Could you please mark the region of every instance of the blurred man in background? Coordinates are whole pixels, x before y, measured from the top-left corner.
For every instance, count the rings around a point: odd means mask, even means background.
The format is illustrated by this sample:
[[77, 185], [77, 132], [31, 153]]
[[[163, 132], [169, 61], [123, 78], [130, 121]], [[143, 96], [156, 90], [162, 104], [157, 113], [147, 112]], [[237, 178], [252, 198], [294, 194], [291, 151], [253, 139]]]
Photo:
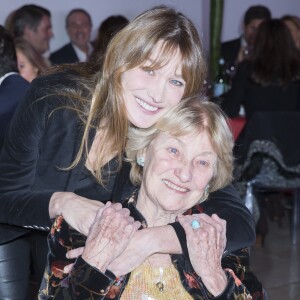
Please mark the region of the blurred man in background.
[[90, 42], [92, 26], [92, 21], [90, 16], [88, 12], [83, 9], [74, 9], [69, 12], [66, 18], [66, 28], [68, 35], [70, 39], [70, 43], [66, 44], [61, 48], [50, 55], [50, 61], [54, 64], [70, 63], [81, 62], [86, 62], [88, 59], [93, 49], [93, 48]]
[[10, 22], [11, 26], [10, 30], [11, 30], [15, 38], [23, 38], [29, 42], [37, 52], [44, 56], [49, 50], [50, 46], [50, 40], [53, 36], [51, 20], [51, 15], [50, 11], [40, 6], [34, 5], [25, 5], [13, 12], [11, 18]]
[[257, 30], [260, 24], [265, 20], [271, 18], [271, 14], [270, 10], [266, 7], [261, 5], [257, 5], [249, 7], [244, 16], [244, 22], [243, 32], [242, 36], [236, 39], [222, 43], [221, 48], [221, 57], [224, 58], [227, 67], [235, 66], [251, 54], [251, 50], [254, 44]]

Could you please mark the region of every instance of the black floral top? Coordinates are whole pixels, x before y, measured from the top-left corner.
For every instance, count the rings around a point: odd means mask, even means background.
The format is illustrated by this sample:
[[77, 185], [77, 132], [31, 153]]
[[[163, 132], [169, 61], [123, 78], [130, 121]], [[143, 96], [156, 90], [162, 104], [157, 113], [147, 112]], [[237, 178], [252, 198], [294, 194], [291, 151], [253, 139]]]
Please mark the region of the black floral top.
[[[44, 277], [39, 293], [39, 299], [112, 299], [120, 299], [123, 291], [128, 281], [130, 274], [116, 278], [110, 271], [102, 273], [97, 269], [90, 265], [81, 257], [77, 258], [72, 270], [69, 275], [63, 273], [63, 268], [74, 261], [66, 259], [66, 252], [74, 248], [84, 246], [86, 237], [73, 229], [69, 226], [62, 216], [58, 216], [55, 220], [48, 237], [49, 252], [48, 257], [48, 262]], [[227, 286], [221, 295], [214, 297], [206, 288], [200, 278], [194, 271], [187, 255], [171, 255], [172, 262], [178, 272], [183, 286], [190, 295], [195, 299], [263, 299], [261, 283], [257, 279], [251, 270], [249, 264], [249, 254], [248, 249], [242, 249], [226, 255], [222, 260], [222, 265], [226, 273], [228, 280]], [[135, 203], [126, 202], [124, 206], [128, 208], [135, 219], [145, 223], [145, 220], [135, 207]], [[200, 205], [198, 210], [201, 210]]]

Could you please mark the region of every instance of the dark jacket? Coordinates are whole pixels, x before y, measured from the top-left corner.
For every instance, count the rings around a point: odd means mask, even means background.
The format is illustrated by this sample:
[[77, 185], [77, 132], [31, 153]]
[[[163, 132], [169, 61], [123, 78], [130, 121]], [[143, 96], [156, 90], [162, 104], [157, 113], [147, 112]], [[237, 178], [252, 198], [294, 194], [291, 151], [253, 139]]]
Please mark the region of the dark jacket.
[[221, 46], [221, 57], [224, 58], [225, 62], [227, 66], [232, 66], [236, 65], [236, 61], [240, 47], [241, 47], [241, 38], [236, 39], [232, 40], [222, 43]]
[[[54, 224], [48, 237], [48, 243], [50, 251], [48, 255], [48, 262], [45, 275], [39, 293], [39, 300], [54, 299], [120, 299], [123, 291], [129, 280], [130, 274], [116, 278], [109, 270], [103, 273], [90, 265], [80, 257], [76, 260], [75, 264], [69, 276], [61, 272], [64, 266], [72, 262], [66, 259], [66, 252], [72, 248], [76, 248], [84, 245], [86, 238], [79, 233], [69, 227], [65, 220], [61, 216], [56, 219]], [[229, 282], [222, 294], [217, 297], [213, 297], [204, 285], [200, 277], [195, 273], [188, 257], [188, 253], [181, 255], [171, 255], [172, 262], [178, 272], [183, 286], [193, 299], [248, 299], [251, 293], [254, 299], [262, 299], [262, 287], [260, 283], [252, 272], [249, 265], [249, 254], [247, 249], [242, 249], [229, 254], [222, 258], [222, 264]], [[127, 203], [127, 201], [122, 205], [128, 208], [135, 219], [145, 224], [145, 220], [135, 207], [135, 203]], [[198, 213], [203, 211], [202, 207], [198, 204], [199, 208]], [[245, 281], [243, 285], [241, 281]]]
[[19, 102], [21, 102], [25, 97], [26, 92], [30, 84], [18, 74], [12, 74], [4, 79], [0, 86], [0, 150], [1, 150], [3, 143], [5, 133], [12, 118], [15, 110]]
[[[34, 80], [24, 102], [18, 107], [10, 128], [9, 134], [0, 157], [0, 223], [32, 228], [49, 230], [52, 223], [49, 217], [49, 201], [53, 193], [57, 191], [74, 191], [80, 173], [83, 167], [83, 161], [75, 168], [67, 172], [58, 168], [69, 166], [74, 159], [81, 141], [83, 128], [76, 113], [67, 109], [60, 109], [51, 114], [55, 108], [64, 106], [69, 100], [52, 95], [44, 99], [39, 99], [53, 91], [53, 87], [74, 86], [74, 82], [67, 71], [42, 77]], [[209, 200], [204, 205], [208, 214], [215, 213], [227, 221], [227, 249], [230, 251], [250, 246], [255, 241], [255, 229], [252, 217], [240, 199], [232, 185], [211, 194]], [[125, 197], [133, 190], [129, 180], [129, 167], [125, 165], [123, 172], [119, 174], [112, 196], [113, 200]], [[12, 239], [20, 235], [20, 228], [14, 230], [11, 226], [9, 234], [5, 234], [5, 230], [0, 229], [0, 243], [6, 242], [8, 238]], [[94, 132], [90, 136], [90, 141], [94, 140]], [[177, 223], [178, 231], [184, 231]], [[237, 229], [236, 221], [240, 224]]]
[[68, 63], [74, 63], [79, 62], [79, 60], [72, 44], [70, 43], [68, 43], [56, 51], [52, 53], [51, 54], [49, 58], [52, 64], [54, 65]]
[[238, 116], [241, 104], [245, 109], [246, 118], [250, 119], [254, 112], [259, 111], [298, 111], [300, 108], [300, 81], [291, 82], [285, 86], [281, 86], [275, 83], [267, 86], [263, 86], [255, 82], [251, 79], [252, 69], [252, 63], [249, 61], [244, 61], [238, 65], [237, 72], [233, 79], [232, 86], [229, 92], [228, 92], [222, 96], [223, 100], [221, 105], [223, 109], [229, 117], [234, 117]]

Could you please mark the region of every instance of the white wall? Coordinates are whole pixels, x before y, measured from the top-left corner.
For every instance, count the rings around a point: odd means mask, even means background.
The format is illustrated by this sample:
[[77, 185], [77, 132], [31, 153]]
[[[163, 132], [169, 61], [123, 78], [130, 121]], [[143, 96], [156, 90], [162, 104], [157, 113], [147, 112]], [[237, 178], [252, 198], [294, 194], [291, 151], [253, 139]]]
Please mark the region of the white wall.
[[121, 14], [130, 19], [131, 19], [143, 11], [156, 5], [164, 4], [173, 7], [181, 11], [192, 19], [199, 31], [201, 27], [201, 8], [202, 6], [201, 1], [193, 0], [143, 0], [73, 0], [33, 0], [29, 2], [22, 0], [1, 1], [0, 18], [0, 24], [4, 24], [7, 15], [13, 10], [25, 4], [31, 3], [40, 5], [50, 10], [52, 15], [52, 22], [54, 34], [54, 37], [51, 42], [51, 50], [53, 51], [67, 42], [68, 38], [65, 29], [65, 16], [72, 8], [84, 8], [90, 13], [93, 21], [93, 34], [95, 35], [97, 28], [104, 19], [111, 15]]
[[[163, 4], [174, 7], [182, 12], [191, 18], [203, 39], [207, 49], [209, 18], [209, 8], [210, 0], [115, 0], [34, 0], [30, 1], [18, 0], [2, 0], [0, 6], [0, 24], [4, 24], [6, 17], [11, 11], [16, 9], [25, 4], [32, 3], [46, 7], [51, 11], [52, 15], [53, 30], [55, 36], [51, 42], [51, 51], [55, 50], [67, 42], [68, 38], [65, 31], [65, 16], [71, 9], [79, 7], [86, 9], [91, 14], [94, 25], [94, 34], [100, 23], [107, 17], [111, 15], [122, 14], [129, 19], [131, 19], [141, 12], [156, 5]], [[241, 21], [245, 11], [250, 5], [262, 4], [269, 7], [274, 17], [279, 17], [285, 14], [295, 14], [300, 16], [300, 0], [263, 0], [259, 1], [249, 0], [224, 0], [224, 12], [223, 23], [222, 40], [226, 40], [234, 38], [240, 35], [241, 25]]]
[[222, 40], [224, 41], [236, 38], [241, 34], [242, 30], [242, 26], [244, 13], [248, 8], [250, 6], [259, 4], [267, 6], [270, 10], [273, 18], [279, 18], [286, 14], [298, 15], [300, 18], [300, 0], [265, 0], [261, 1], [249, 0], [224, 0], [225, 4], [224, 5], [223, 26], [222, 35]]

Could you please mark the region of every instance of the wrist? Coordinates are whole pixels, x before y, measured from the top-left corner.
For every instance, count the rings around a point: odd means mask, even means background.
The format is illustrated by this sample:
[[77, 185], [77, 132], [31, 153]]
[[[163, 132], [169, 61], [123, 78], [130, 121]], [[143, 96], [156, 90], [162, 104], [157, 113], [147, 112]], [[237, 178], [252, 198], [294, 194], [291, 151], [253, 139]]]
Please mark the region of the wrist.
[[215, 272], [209, 279], [203, 278], [202, 279], [203, 282], [205, 286], [210, 293], [216, 297], [217, 296], [221, 294], [225, 289], [227, 285], [227, 277], [223, 269], [222, 270]]
[[155, 227], [149, 227], [151, 228], [147, 228], [140, 230], [139, 230], [135, 233], [138, 235], [138, 239], [140, 239], [142, 247], [143, 247], [145, 255], [146, 256], [148, 257], [158, 252], [159, 252], [160, 244], [159, 246], [160, 239], [157, 235], [157, 228]]
[[103, 257], [102, 256], [100, 260], [97, 255], [92, 256], [87, 253], [88, 252], [83, 252], [82, 257], [89, 265], [99, 270], [100, 272], [105, 273], [109, 265], [109, 264], [105, 258]]
[[154, 253], [169, 254], [181, 254], [182, 252], [181, 247], [173, 227], [172, 227], [168, 225], [164, 225], [166, 226], [153, 227], [145, 229], [148, 231], [147, 236], [148, 239], [143, 242], [149, 244], [149, 248], [148, 250], [150, 251], [149, 255], [156, 254]]
[[50, 199], [49, 204], [49, 214], [51, 220], [57, 216], [62, 214], [59, 201], [61, 192], [57, 192], [53, 193]]

